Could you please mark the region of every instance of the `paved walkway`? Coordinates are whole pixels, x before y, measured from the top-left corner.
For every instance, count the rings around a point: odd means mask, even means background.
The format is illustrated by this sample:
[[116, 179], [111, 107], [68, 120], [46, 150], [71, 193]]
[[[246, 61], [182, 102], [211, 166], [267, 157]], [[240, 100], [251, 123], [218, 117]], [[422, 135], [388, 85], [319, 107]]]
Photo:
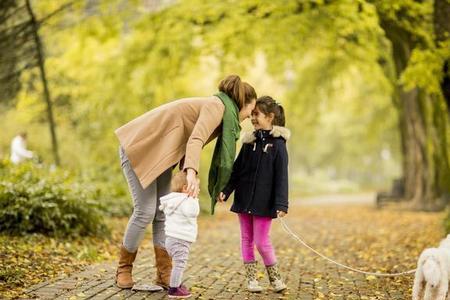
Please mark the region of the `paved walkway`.
[[[272, 237], [283, 275], [290, 288], [282, 295], [269, 290], [260, 294], [250, 294], [245, 291], [243, 270], [239, 254], [239, 232], [236, 217], [222, 205], [214, 217], [204, 217], [199, 220], [199, 232], [198, 241], [192, 246], [191, 257], [185, 276], [185, 284], [191, 288], [193, 299], [366, 299], [409, 299], [411, 294], [412, 276], [396, 278], [373, 278], [341, 269], [317, 257], [288, 236], [277, 221], [273, 224]], [[308, 201], [308, 205], [292, 205], [289, 214], [285, 219], [294, 232], [300, 235], [314, 247], [337, 260], [369, 271], [396, 272], [414, 268], [419, 249], [423, 249], [431, 238], [436, 243], [442, 235], [439, 215], [374, 209], [372, 204], [367, 204], [367, 194], [358, 203], [353, 196], [350, 204], [346, 201], [332, 201], [333, 205], [313, 205]], [[166, 292], [151, 293], [117, 289], [113, 283], [115, 263], [105, 263], [68, 277], [34, 286], [29, 291], [30, 297], [48, 299], [167, 299]], [[151, 283], [154, 275], [153, 256], [151, 252], [143, 252], [138, 255], [134, 276], [138, 283]], [[262, 284], [268, 288], [267, 276], [260, 264], [260, 275]], [[427, 240], [420, 240], [421, 235], [427, 235]]]

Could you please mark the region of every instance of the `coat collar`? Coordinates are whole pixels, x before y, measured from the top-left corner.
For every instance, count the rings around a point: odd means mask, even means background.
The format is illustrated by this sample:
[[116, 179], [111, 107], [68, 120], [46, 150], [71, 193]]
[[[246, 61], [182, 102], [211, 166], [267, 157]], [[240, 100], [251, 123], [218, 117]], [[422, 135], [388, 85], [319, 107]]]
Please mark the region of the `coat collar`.
[[[271, 135], [276, 138], [281, 137], [287, 141], [290, 138], [291, 134], [290, 130], [288, 128], [280, 126], [273, 126], [273, 129], [268, 133]], [[248, 144], [253, 143], [256, 139], [256, 131], [254, 132], [245, 132], [242, 137], [241, 139], [242, 143], [244, 143]]]

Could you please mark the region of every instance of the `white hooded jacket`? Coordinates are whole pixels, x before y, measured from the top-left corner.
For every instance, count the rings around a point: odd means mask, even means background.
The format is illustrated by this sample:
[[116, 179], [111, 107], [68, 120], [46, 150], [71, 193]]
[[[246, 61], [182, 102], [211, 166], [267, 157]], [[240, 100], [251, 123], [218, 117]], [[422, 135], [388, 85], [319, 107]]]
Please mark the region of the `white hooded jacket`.
[[165, 215], [165, 234], [168, 236], [184, 240], [190, 242], [195, 242], [197, 235], [197, 217], [200, 211], [199, 203], [197, 198], [193, 198], [184, 193], [173, 192], [160, 198], [161, 205], [159, 207], [160, 210], [164, 211]]

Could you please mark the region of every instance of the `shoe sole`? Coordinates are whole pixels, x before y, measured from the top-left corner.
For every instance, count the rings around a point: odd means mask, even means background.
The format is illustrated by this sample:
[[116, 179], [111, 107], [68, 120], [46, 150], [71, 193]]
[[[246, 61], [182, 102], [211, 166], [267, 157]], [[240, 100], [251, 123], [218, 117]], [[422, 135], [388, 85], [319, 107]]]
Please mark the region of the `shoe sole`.
[[161, 287], [165, 290], [169, 290], [169, 286], [164, 284], [160, 282], [155, 282], [155, 285], [157, 285]]
[[116, 284], [117, 287], [123, 289], [130, 289], [134, 286], [121, 286]]
[[260, 293], [263, 292], [263, 289], [257, 289], [259, 290], [254, 289], [256, 290], [247, 289], [248, 292], [256, 293]]
[[175, 296], [169, 295], [168, 298], [173, 299], [184, 299], [189, 298], [193, 295], [183, 296]]
[[115, 283], [118, 288], [125, 289], [131, 289], [134, 285], [134, 284], [130, 286], [128, 285], [119, 285], [116, 281]]

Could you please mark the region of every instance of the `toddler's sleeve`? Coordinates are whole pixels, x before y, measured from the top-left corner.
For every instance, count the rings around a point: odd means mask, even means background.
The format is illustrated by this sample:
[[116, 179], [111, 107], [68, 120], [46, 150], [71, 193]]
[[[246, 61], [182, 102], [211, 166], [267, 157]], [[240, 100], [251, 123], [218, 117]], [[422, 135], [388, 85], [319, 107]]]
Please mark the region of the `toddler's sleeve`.
[[188, 200], [186, 200], [182, 203], [182, 207], [181, 208], [183, 212], [184, 215], [191, 218], [194, 218], [198, 216], [200, 212], [199, 201], [197, 198], [188, 198]]

